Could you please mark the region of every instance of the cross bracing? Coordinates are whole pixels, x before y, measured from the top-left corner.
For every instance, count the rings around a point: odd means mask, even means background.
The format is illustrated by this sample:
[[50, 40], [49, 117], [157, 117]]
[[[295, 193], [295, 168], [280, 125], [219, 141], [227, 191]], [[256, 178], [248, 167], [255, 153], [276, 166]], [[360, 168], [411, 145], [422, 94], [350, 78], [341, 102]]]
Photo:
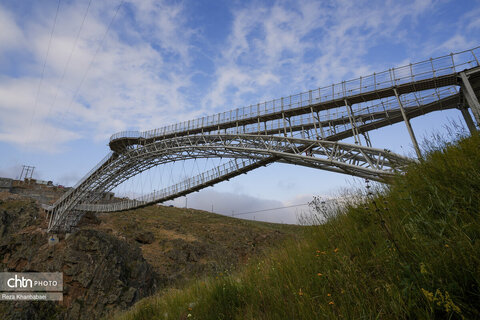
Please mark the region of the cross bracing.
[[[369, 131], [404, 121], [415, 145], [416, 141], [409, 120], [434, 111], [456, 108], [461, 109], [470, 130], [477, 130], [466, 108], [470, 107], [478, 126], [480, 111], [477, 96], [480, 85], [479, 48], [397, 68], [322, 88], [172, 125], [144, 132], [127, 131], [113, 135], [109, 141], [112, 152], [108, 155], [67, 193], [48, 209], [50, 230], [66, 230], [75, 225], [85, 211], [99, 212], [125, 210], [173, 199], [212, 185], [274, 162], [280, 162], [305, 166], [382, 181], [400, 170], [411, 160], [386, 150], [373, 148], [368, 135]], [[97, 203], [99, 196], [140, 173], [153, 167], [165, 165], [172, 162], [199, 158], [231, 158], [228, 162], [147, 195], [114, 203], [104, 204]], [[348, 144], [339, 141], [352, 136], [356, 144]], [[417, 155], [421, 156], [417, 145]]]
[[[179, 193], [186, 194], [198, 190], [204, 186], [213, 185], [215, 180], [221, 181], [251, 170], [259, 165], [264, 165], [273, 158], [278, 162], [302, 165], [337, 172], [351, 174], [382, 181], [385, 177], [393, 175], [396, 169], [400, 169], [412, 160], [393, 154], [387, 150], [378, 149], [350, 144], [318, 140], [314, 141], [305, 139], [275, 136], [233, 135], [210, 135], [202, 136], [172, 138], [146, 146], [139, 151], [131, 150], [124, 155], [132, 159], [146, 159], [146, 163], [157, 165], [161, 160], [168, 161], [173, 161], [190, 157], [228, 157], [234, 159], [227, 163], [162, 190], [156, 191], [139, 199], [129, 200], [112, 205], [106, 204], [101, 205], [93, 204], [80, 205], [76, 208], [87, 211], [117, 211], [168, 200], [178, 197]], [[126, 171], [127, 176], [131, 173]]]

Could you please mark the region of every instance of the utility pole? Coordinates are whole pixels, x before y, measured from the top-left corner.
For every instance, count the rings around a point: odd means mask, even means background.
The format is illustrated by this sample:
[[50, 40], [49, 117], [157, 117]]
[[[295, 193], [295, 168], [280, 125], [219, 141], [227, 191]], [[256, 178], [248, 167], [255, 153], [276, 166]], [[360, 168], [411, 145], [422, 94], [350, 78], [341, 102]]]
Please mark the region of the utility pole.
[[32, 166], [23, 165], [22, 168], [21, 174], [19, 180], [22, 180], [22, 177], [24, 180], [31, 179], [32, 179], [33, 173], [35, 168], [36, 167]]

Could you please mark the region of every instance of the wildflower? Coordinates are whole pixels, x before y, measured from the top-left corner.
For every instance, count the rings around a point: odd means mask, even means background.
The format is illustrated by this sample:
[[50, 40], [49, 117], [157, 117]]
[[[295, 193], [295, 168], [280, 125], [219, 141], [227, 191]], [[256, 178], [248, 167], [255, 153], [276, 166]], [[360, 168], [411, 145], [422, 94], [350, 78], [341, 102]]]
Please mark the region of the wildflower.
[[447, 244], [445, 244], [445, 248], [449, 248], [449, 245]]
[[187, 316], [187, 318], [193, 317], [191, 316], [193, 315], [189, 313]]
[[318, 273], [317, 276], [321, 277], [323, 274], [322, 273]]
[[331, 295], [332, 294], [328, 293], [327, 296], [330, 297]]
[[433, 300], [433, 293], [428, 291], [429, 290], [426, 290], [422, 288], [421, 289], [422, 293], [423, 293], [428, 301], [432, 302]]
[[420, 263], [420, 270], [421, 274], [426, 274], [428, 273], [426, 267], [424, 263]]
[[190, 307], [187, 309], [190, 311], [192, 311], [192, 308]]
[[337, 247], [336, 249], [335, 247], [334, 252], [337, 253], [339, 249]]
[[334, 303], [335, 302], [331, 301], [327, 304], [332, 305], [334, 305]]
[[300, 295], [298, 296], [303, 296], [303, 293], [301, 287], [298, 294]]
[[316, 257], [319, 257], [321, 255], [317, 254], [316, 253]]
[[317, 255], [319, 252], [320, 254], [320, 250], [316, 250]]
[[436, 301], [438, 306], [442, 307], [443, 306], [444, 307], [446, 312], [448, 313], [453, 311], [454, 312], [458, 314], [461, 314], [461, 309], [456, 305], [454, 303], [450, 297], [448, 291], [445, 291], [443, 295], [439, 288], [437, 289], [435, 293], [434, 302]]

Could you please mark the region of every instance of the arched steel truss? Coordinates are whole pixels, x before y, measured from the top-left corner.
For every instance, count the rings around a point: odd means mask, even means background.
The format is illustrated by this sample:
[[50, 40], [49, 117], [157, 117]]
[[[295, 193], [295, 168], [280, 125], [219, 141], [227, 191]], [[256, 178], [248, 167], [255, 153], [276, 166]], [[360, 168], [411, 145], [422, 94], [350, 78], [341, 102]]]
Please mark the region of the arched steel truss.
[[[79, 211], [119, 211], [165, 201], [189, 193], [249, 171], [272, 162], [280, 162], [299, 165], [357, 176], [379, 181], [384, 181], [413, 160], [385, 150], [345, 143], [266, 135], [226, 135], [200, 135], [172, 138], [145, 145], [127, 148], [123, 154], [112, 153], [108, 159], [67, 197], [63, 201], [62, 212], [58, 211], [52, 216], [51, 225], [66, 227], [72, 223], [69, 216], [61, 213]], [[126, 201], [110, 204], [97, 204], [79, 203], [86, 198], [90, 200], [103, 192], [111, 190], [124, 181], [152, 167], [170, 162], [200, 158], [220, 158], [233, 158], [229, 163], [212, 169], [201, 175], [190, 178], [166, 189], [155, 192], [140, 199]]]
[[[468, 111], [469, 106], [478, 125], [480, 121], [480, 106], [477, 97], [480, 86], [480, 65], [477, 58], [480, 48], [475, 49], [393, 69], [369, 76], [263, 103], [144, 132], [124, 132], [113, 135], [110, 142], [111, 152], [81, 180], [52, 206], [48, 207], [49, 231], [64, 231], [76, 225], [83, 213], [88, 211], [99, 212], [126, 210], [173, 199], [212, 185], [274, 162], [281, 162], [347, 174], [379, 181], [384, 181], [407, 165], [412, 160], [385, 150], [372, 148], [368, 132], [385, 126], [404, 121], [418, 153], [421, 157], [409, 120], [433, 111], [457, 108], [461, 110], [471, 131], [477, 130]], [[105, 204], [95, 203], [101, 195], [136, 175], [155, 166], [181, 160], [218, 157], [232, 159], [227, 163], [163, 189], [137, 199]], [[337, 142], [352, 136], [357, 144]], [[362, 146], [362, 137], [368, 146]]]

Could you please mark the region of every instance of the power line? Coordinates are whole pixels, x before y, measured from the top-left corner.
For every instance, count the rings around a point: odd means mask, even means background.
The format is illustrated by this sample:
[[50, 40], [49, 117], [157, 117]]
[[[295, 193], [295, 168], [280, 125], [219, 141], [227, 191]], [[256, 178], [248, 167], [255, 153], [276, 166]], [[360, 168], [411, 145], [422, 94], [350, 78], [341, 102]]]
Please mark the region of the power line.
[[[63, 71], [61, 78], [58, 83], [56, 93], [54, 97], [53, 103], [51, 104], [47, 113], [47, 119], [49, 115], [54, 106], [55, 106], [60, 89], [61, 84], [62, 84], [72, 57], [77, 45], [78, 40], [80, 36], [82, 30], [91, 5], [92, 0], [89, 1], [89, 2], [86, 10], [80, 27], [77, 33], [76, 38], [73, 45]], [[45, 123], [44, 121], [41, 132], [42, 133], [45, 127]]]
[[35, 116], [36, 110], [38, 104], [38, 100], [41, 86], [43, 81], [45, 72], [46, 64], [48, 58], [52, 40], [54, 32], [56, 25], [61, 0], [58, 0], [54, 21], [50, 35], [50, 38], [48, 43], [46, 55], [44, 61], [41, 77], [37, 90], [34, 107], [31, 118], [29, 126], [29, 135], [31, 135], [31, 127], [33, 123], [33, 120]]
[[122, 0], [120, 4], [118, 5], [114, 14], [103, 36], [101, 41], [98, 46], [95, 53], [92, 58], [83, 76], [79, 85], [75, 91], [71, 101], [68, 106], [61, 120], [63, 120], [65, 116], [65, 114], [67, 114], [71, 107], [86, 78], [88, 73], [92, 66], [100, 50], [103, 46], [103, 44], [110, 29], [118, 13], [124, 2], [124, 0]]
[[288, 206], [274, 208], [258, 210], [254, 211], [240, 213], [234, 214], [231, 215], [234, 216], [235, 216], [248, 214], [262, 212], [277, 210], [282, 209], [296, 207], [308, 205], [308, 203], [303, 203], [305, 204], [299, 204]]

